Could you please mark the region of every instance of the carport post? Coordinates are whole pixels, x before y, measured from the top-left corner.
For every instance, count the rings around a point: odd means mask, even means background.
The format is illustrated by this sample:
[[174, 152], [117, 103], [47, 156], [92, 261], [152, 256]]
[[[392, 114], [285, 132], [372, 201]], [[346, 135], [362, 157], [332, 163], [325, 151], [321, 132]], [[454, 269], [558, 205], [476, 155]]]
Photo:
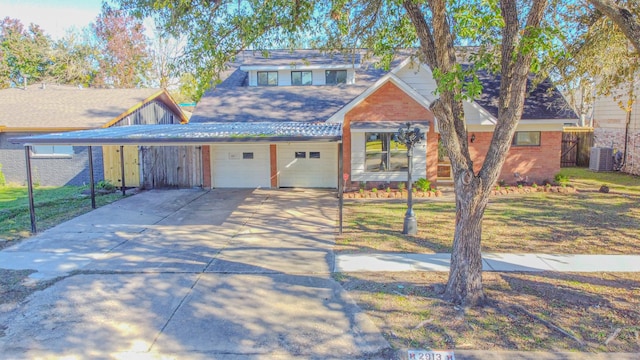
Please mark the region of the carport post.
[[92, 146], [88, 146], [88, 162], [89, 168], [90, 186], [91, 200], [91, 204], [93, 209], [96, 209], [95, 193], [94, 176], [93, 167]]
[[338, 180], [339, 202], [339, 234], [342, 234], [343, 230], [343, 194], [344, 190], [343, 185], [344, 181], [343, 176], [343, 144], [341, 141], [338, 146], [338, 165], [339, 169], [338, 170], [339, 176]]
[[37, 233], [36, 223], [36, 219], [34, 202], [33, 185], [32, 180], [31, 163], [30, 158], [31, 146], [25, 145], [26, 170], [28, 189], [29, 207], [30, 213], [31, 229], [31, 233], [33, 234]]
[[121, 144], [120, 149], [121, 171], [121, 178], [122, 192], [122, 196], [125, 196], [126, 194], [125, 183], [125, 173], [124, 154], [123, 147]]

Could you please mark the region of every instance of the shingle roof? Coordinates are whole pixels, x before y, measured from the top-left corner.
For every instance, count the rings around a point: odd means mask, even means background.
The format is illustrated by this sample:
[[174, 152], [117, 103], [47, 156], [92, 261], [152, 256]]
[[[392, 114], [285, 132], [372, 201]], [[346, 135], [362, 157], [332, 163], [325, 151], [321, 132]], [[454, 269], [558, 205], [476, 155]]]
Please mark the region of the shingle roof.
[[[578, 119], [577, 115], [570, 107], [562, 95], [548, 79], [538, 84], [536, 88], [532, 90], [533, 77], [528, 80], [528, 89], [529, 93], [525, 101], [521, 120], [539, 120], [548, 119], [552, 120], [571, 119]], [[478, 76], [480, 81], [483, 86], [483, 92], [479, 98], [475, 100], [482, 107], [497, 118], [498, 114], [498, 102], [501, 78], [500, 74], [490, 74], [485, 71], [479, 71]]]
[[359, 64], [361, 61], [361, 55], [358, 51], [352, 54], [332, 53], [322, 53], [316, 50], [306, 50], [278, 50], [270, 51], [266, 57], [259, 51], [246, 51], [237, 55], [237, 59], [243, 66], [260, 66], [264, 65], [273, 66], [315, 65]]
[[[356, 84], [350, 85], [322, 86], [287, 86], [265, 87], [247, 86], [248, 73], [239, 68], [240, 64], [281, 66], [310, 60], [317, 64], [346, 64], [338, 54], [324, 61], [317, 51], [301, 50], [292, 53], [288, 51], [271, 52], [269, 59], [252, 52], [238, 57], [238, 63], [233, 64], [235, 71], [220, 84], [206, 92], [197, 105], [190, 122], [236, 122], [295, 121], [310, 122], [325, 121], [335, 113], [371, 86], [387, 72], [366, 63], [356, 70]], [[357, 56], [358, 62], [361, 56]]]
[[27, 86], [27, 89], [15, 88], [0, 90], [0, 126], [28, 128], [93, 128], [102, 126], [161, 90], [157, 89], [98, 89], [48, 85], [43, 90], [40, 85]]
[[[310, 122], [325, 121], [361, 94], [388, 72], [374, 67], [372, 62], [365, 61], [361, 55], [346, 59], [340, 55], [325, 57], [316, 50], [297, 50], [295, 51], [271, 51], [268, 57], [264, 57], [261, 52], [246, 52], [238, 56], [235, 63], [231, 64], [230, 74], [222, 83], [207, 91], [198, 104], [190, 121], [194, 123], [201, 122], [236, 122], [295, 121]], [[257, 66], [270, 65], [275, 67], [297, 64], [315, 65], [348, 64], [355, 60], [360, 66], [355, 68], [356, 74], [356, 83], [352, 85], [328, 86], [286, 86], [266, 87], [248, 86], [248, 73], [240, 69], [241, 65]], [[545, 81], [529, 94], [525, 102], [522, 120], [577, 119], [576, 115], [570, 108], [561, 94], [550, 82]], [[476, 102], [497, 118], [497, 103], [501, 77], [482, 71], [479, 76], [485, 92]], [[403, 51], [391, 65], [392, 69], [410, 55], [411, 51]]]

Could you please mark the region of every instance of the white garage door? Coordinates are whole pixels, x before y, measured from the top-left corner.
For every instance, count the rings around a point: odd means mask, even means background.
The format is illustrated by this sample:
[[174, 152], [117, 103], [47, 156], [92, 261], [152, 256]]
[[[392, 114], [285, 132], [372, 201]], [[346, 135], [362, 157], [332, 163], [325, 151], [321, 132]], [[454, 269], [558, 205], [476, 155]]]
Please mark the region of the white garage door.
[[307, 187], [330, 188], [337, 188], [338, 146], [336, 143], [320, 143], [316, 144], [304, 142], [299, 143], [285, 144], [277, 144], [277, 152], [279, 179], [279, 187]]
[[269, 145], [250, 145], [240, 144], [228, 145], [215, 145], [211, 147], [212, 175], [212, 186], [218, 188], [239, 188], [270, 187], [270, 158]]

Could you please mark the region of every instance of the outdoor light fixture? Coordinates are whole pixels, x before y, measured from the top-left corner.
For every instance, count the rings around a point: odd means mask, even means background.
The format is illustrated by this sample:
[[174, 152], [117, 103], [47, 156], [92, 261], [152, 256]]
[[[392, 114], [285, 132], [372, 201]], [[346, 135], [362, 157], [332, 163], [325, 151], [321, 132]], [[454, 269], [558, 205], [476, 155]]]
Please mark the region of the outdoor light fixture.
[[417, 235], [417, 221], [412, 206], [412, 172], [413, 168], [412, 159], [414, 145], [425, 139], [425, 134], [421, 132], [419, 128], [415, 127], [412, 131], [410, 122], [406, 122], [406, 128], [402, 127], [399, 128], [397, 136], [399, 141], [405, 144], [407, 149], [408, 167], [407, 187], [408, 193], [408, 203], [407, 201], [408, 208], [405, 216], [402, 233], [406, 235]]
[[476, 138], [475, 134], [472, 134], [470, 138], [470, 142], [473, 143], [474, 143], [474, 142]]

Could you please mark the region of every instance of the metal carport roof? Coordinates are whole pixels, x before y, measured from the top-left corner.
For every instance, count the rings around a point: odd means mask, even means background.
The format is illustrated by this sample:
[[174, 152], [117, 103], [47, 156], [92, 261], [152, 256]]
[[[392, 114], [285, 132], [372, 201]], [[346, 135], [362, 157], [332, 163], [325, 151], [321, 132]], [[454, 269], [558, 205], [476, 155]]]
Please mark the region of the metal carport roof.
[[[29, 200], [32, 234], [37, 232], [30, 159], [31, 145], [66, 145], [89, 146], [89, 158], [91, 197], [92, 205], [95, 209], [95, 193], [93, 175], [92, 146], [111, 145], [148, 145], [160, 146], [199, 145], [220, 142], [230, 143], [235, 142], [303, 142], [307, 141], [324, 142], [337, 142], [339, 146], [339, 173], [342, 174], [342, 124], [319, 122], [315, 123], [293, 122], [255, 122], [251, 123], [233, 122], [219, 123], [163, 124], [123, 126], [21, 137], [11, 139], [11, 143], [24, 144], [27, 172], [27, 181], [29, 192]], [[340, 233], [342, 229], [342, 178], [338, 181], [340, 205]], [[125, 192], [123, 151], [121, 151], [122, 181], [123, 196]]]
[[75, 145], [80, 146], [103, 145], [157, 145], [161, 146], [199, 144], [203, 144], [215, 142], [282, 142], [319, 141], [340, 142], [342, 138], [342, 124], [338, 123], [268, 122], [240, 123], [195, 123], [180, 125], [175, 124], [141, 125], [124, 126], [39, 135], [27, 137], [12, 138], [10, 142], [25, 144], [25, 146], [45, 144], [50, 145]]

